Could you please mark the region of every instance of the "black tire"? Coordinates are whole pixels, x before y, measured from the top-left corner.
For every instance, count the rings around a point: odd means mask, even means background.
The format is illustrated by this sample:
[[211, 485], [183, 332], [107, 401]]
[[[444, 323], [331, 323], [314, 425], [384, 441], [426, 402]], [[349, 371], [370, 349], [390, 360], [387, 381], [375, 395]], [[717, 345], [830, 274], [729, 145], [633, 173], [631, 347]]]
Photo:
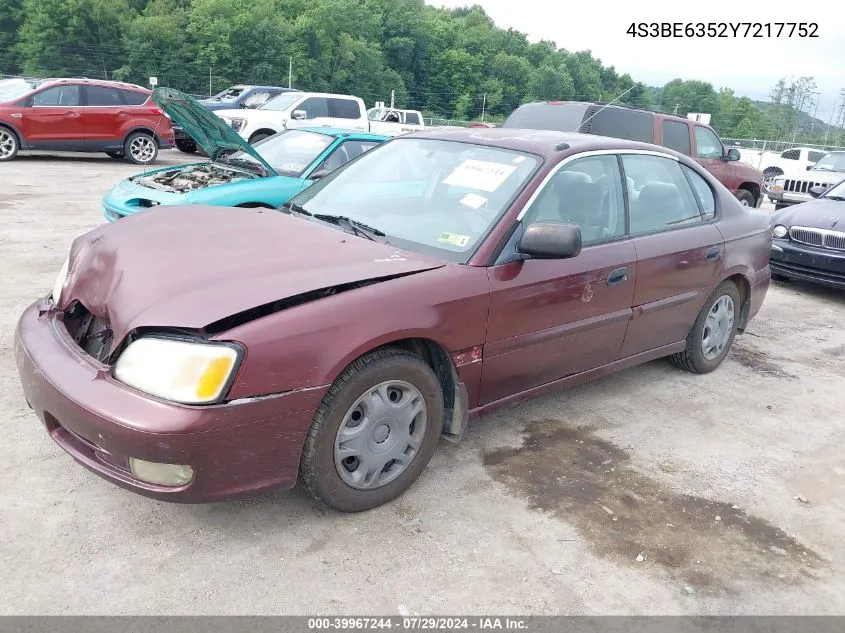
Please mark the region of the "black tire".
[[257, 132], [251, 136], [248, 142], [252, 145], [273, 135], [274, 134], [262, 132]]
[[125, 160], [131, 163], [142, 165], [152, 164], [156, 159], [158, 155], [158, 145], [155, 139], [149, 134], [145, 132], [134, 132], [125, 139], [123, 152]]
[[751, 207], [755, 207], [755, 199], [753, 195], [749, 190], [741, 189], [736, 192], [736, 198], [745, 206]]
[[[367, 354], [350, 364], [332, 384], [316, 411], [304, 445], [300, 466], [300, 478], [311, 495], [330, 508], [343, 512], [360, 512], [382, 505], [400, 496], [420, 475], [430, 460], [442, 430], [444, 409], [442, 389], [433, 371], [420, 357], [399, 348], [384, 348]], [[334, 460], [335, 440], [348, 411], [363, 394], [373, 387], [388, 380], [403, 380], [417, 389], [425, 402], [427, 414], [425, 431], [419, 449], [405, 469], [394, 479], [379, 488], [357, 489], [345, 483], [339, 474]]]
[[13, 160], [16, 156], [20, 149], [20, 141], [16, 133], [12, 130], [4, 126], [0, 126], [0, 162], [9, 161]]
[[181, 139], [176, 139], [175, 143], [178, 150], [185, 153], [193, 153], [197, 152], [197, 146], [195, 142]]
[[109, 152], [105, 152], [108, 156], [114, 159], [124, 160], [124, 153], [121, 151], [111, 151]]
[[[741, 307], [739, 292], [735, 284], [730, 281], [725, 281], [717, 287], [705, 303], [687, 337], [685, 350], [670, 356], [670, 361], [677, 367], [693, 373], [703, 374], [711, 372], [720, 365], [729, 352], [736, 334]], [[713, 359], [706, 359], [703, 350], [703, 336], [706, 320], [708, 315], [719, 299], [726, 295], [733, 301], [734, 310], [732, 328], [728, 339], [721, 353]]]

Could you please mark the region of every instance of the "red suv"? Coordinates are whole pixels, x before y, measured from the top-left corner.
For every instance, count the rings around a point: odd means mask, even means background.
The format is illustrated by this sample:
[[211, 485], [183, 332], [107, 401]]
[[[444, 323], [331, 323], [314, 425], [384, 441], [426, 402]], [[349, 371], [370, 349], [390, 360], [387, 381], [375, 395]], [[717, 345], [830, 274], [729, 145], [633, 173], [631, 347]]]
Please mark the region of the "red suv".
[[151, 100], [151, 91], [139, 86], [120, 82], [79, 79], [51, 79], [30, 82], [22, 81], [0, 86], [0, 161], [12, 160], [20, 149], [40, 149], [106, 153], [113, 158], [120, 158], [136, 164], [154, 163], [160, 149], [174, 147], [174, 135], [170, 119]]
[[510, 115], [502, 127], [552, 130], [584, 133], [661, 145], [691, 157], [709, 172], [745, 206], [758, 207], [762, 201], [762, 172], [739, 161], [740, 155], [736, 148], [727, 149], [711, 126], [676, 116], [640, 109], [583, 102], [544, 101], [522, 104]]

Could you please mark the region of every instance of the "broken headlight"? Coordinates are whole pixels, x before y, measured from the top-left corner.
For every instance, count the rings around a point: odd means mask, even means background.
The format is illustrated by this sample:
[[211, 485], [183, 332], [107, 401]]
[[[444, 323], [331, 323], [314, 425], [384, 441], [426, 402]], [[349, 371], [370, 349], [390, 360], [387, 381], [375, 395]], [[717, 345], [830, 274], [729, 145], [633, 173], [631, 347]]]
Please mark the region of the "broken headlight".
[[65, 261], [55, 281], [51, 296], [54, 304], [58, 305], [61, 295], [61, 293], [68, 275], [69, 263], [69, 258], [65, 260]]
[[236, 131], [240, 131], [243, 127], [246, 119], [240, 118], [233, 118], [223, 117], [224, 121], [229, 124], [232, 129]]

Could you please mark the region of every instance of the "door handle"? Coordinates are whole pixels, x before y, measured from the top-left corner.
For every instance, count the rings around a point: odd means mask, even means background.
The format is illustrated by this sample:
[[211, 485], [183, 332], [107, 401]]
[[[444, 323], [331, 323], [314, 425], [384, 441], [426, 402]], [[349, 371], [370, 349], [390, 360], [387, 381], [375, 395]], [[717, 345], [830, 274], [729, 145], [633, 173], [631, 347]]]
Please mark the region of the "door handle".
[[711, 262], [719, 260], [721, 256], [721, 246], [715, 246], [708, 249], [705, 253], [705, 261]]
[[628, 279], [629, 269], [626, 267], [622, 267], [617, 269], [613, 271], [608, 275], [606, 283], [608, 286], [620, 284], [624, 282]]

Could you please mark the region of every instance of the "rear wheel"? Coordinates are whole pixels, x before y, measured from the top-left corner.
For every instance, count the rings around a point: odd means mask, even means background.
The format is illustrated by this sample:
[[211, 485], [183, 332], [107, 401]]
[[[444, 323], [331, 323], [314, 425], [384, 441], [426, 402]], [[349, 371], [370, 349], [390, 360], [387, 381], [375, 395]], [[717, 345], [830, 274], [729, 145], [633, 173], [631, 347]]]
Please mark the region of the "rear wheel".
[[344, 512], [359, 512], [381, 505], [398, 497], [417, 479], [428, 463], [435, 449], [443, 424], [443, 397], [440, 385], [432, 369], [418, 356], [397, 348], [388, 348], [369, 353], [352, 363], [332, 385], [318, 408], [304, 445], [299, 476], [311, 494], [329, 507]]
[[148, 164], [154, 162], [158, 154], [158, 147], [154, 138], [150, 135], [144, 132], [136, 132], [128, 136], [124, 144], [124, 154], [127, 161], [136, 164]]
[[678, 367], [694, 373], [707, 373], [717, 368], [728, 354], [737, 330], [740, 305], [739, 291], [733, 282], [725, 281], [717, 287], [700, 312], [687, 337], [685, 350], [670, 357], [671, 362]]
[[2, 127], [0, 127], [0, 161], [9, 161], [14, 159], [20, 148], [20, 144], [17, 135], [10, 130]]
[[753, 195], [749, 190], [741, 189], [736, 192], [736, 197], [742, 205], [742, 206], [753, 207], [755, 206], [755, 200]]
[[197, 146], [195, 142], [187, 140], [178, 139], [175, 142], [177, 149], [185, 153], [195, 153], [197, 150]]

